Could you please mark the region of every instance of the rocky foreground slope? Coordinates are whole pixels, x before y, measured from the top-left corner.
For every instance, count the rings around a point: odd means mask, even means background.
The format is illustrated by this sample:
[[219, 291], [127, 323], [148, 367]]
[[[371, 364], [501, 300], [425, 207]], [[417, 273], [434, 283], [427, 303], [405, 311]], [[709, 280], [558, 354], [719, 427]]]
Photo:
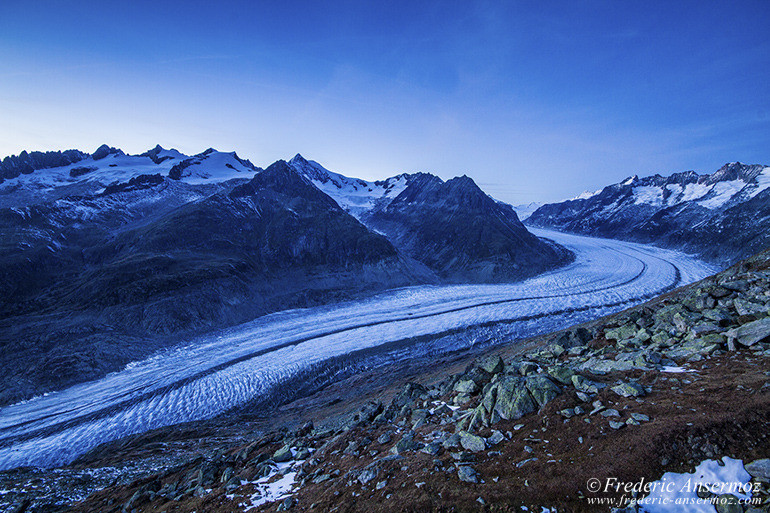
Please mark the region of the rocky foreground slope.
[[[631, 495], [615, 490], [597, 494], [588, 487], [589, 478], [634, 482], [659, 480], [664, 472], [691, 472], [700, 462], [730, 457], [742, 460], [753, 484], [754, 510], [737, 504], [737, 497], [720, 494], [720, 511], [770, 511], [770, 326], [770, 254], [768, 250], [715, 276], [610, 317], [490, 352], [416, 362], [410, 370], [400, 367], [357, 376], [262, 416], [243, 411], [214, 421], [157, 431], [98, 448], [68, 468], [51, 472], [22, 469], [2, 474], [0, 500], [18, 510], [123, 511], [516, 511], [555, 508], [559, 511], [605, 511], [626, 504]], [[101, 487], [81, 503], [69, 503]], [[709, 497], [712, 492], [699, 489], [700, 496]], [[619, 501], [597, 505], [596, 499]]]

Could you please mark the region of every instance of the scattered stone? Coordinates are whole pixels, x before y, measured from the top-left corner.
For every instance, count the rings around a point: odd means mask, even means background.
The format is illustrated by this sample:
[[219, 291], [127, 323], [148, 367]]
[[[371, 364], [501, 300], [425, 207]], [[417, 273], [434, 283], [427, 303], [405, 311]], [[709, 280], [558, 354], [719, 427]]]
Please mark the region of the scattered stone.
[[575, 389], [581, 392], [588, 394], [597, 394], [602, 387], [603, 389], [603, 385], [594, 382], [580, 375], [576, 374], [572, 376], [572, 382]]
[[622, 422], [610, 420], [609, 424], [611, 428], [617, 430], [625, 426], [627, 424], [624, 422]]
[[487, 438], [487, 443], [491, 446], [492, 446], [496, 445], [504, 440], [505, 440], [505, 435], [504, 437], [503, 433], [498, 430], [493, 430], [492, 434], [491, 436]]
[[469, 451], [476, 452], [484, 451], [486, 447], [484, 439], [482, 437], [465, 432], [459, 432], [460, 440], [460, 445], [465, 449]]
[[463, 465], [458, 468], [458, 476], [460, 480], [465, 482], [472, 483], [479, 483], [478, 475], [475, 469], [468, 465]]
[[640, 397], [645, 395], [645, 390], [643, 386], [638, 383], [633, 381], [623, 383], [619, 384], [612, 387], [611, 390], [617, 394], [623, 397]]
[[377, 476], [378, 470], [375, 465], [375, 467], [369, 468], [366, 469], [359, 474], [357, 479], [361, 484], [365, 484], [372, 480]]

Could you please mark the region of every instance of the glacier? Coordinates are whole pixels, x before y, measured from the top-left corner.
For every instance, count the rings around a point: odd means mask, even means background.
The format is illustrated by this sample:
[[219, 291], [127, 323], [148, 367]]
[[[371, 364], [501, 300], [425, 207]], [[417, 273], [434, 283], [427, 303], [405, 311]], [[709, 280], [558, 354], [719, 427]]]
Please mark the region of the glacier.
[[[99, 444], [176, 423], [210, 418], [259, 398], [297, 370], [334, 357], [424, 335], [434, 335], [498, 323], [515, 323], [519, 339], [556, 328], [553, 323], [568, 319], [571, 324], [620, 310], [715, 273], [717, 269], [686, 254], [634, 243], [572, 235], [546, 230], [531, 230], [538, 236], [553, 240], [576, 253], [573, 264], [522, 282], [503, 284], [434, 286], [416, 286], [388, 291], [370, 297], [326, 306], [278, 312], [217, 333], [198, 337], [103, 378], [0, 409], [0, 471], [21, 466], [51, 467], [66, 464]], [[409, 358], [410, 351], [401, 351], [402, 358]]]

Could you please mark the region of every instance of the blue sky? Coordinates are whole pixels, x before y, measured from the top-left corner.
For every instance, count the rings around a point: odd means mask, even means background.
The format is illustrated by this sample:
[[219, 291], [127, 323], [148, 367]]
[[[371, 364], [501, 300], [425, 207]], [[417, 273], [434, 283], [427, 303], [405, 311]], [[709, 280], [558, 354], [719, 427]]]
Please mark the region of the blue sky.
[[159, 144], [192, 154], [210, 147], [232, 151], [262, 166], [298, 152], [344, 174], [379, 179], [402, 172], [427, 171], [446, 178], [467, 173], [492, 195], [514, 204], [562, 199], [635, 175], [692, 170], [710, 173], [728, 161], [770, 164], [770, 2], [648, 1], [410, 2], [198, 2], [102, 2], [2, 0], [0, 8], [0, 155], [16, 154], [23, 150], [77, 148], [92, 152], [102, 141], [135, 154]]

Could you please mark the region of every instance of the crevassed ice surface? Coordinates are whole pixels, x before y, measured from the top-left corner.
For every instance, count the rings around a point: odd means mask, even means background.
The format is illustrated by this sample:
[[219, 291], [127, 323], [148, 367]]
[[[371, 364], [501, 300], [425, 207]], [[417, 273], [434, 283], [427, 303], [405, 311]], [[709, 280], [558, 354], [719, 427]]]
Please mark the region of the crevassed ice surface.
[[97, 380], [0, 409], [0, 470], [22, 466], [55, 466], [67, 463], [98, 444], [162, 426], [211, 417], [261, 396], [287, 372], [339, 355], [391, 342], [492, 323], [529, 319], [521, 338], [535, 333], [539, 317], [575, 311], [591, 316], [601, 309], [621, 309], [716, 272], [714, 268], [682, 253], [626, 242], [564, 234], [545, 230], [533, 230], [538, 236], [550, 238], [572, 250], [577, 255], [574, 264], [520, 283], [485, 285], [421, 286], [393, 290], [364, 299], [321, 307], [288, 311], [267, 316], [219, 333], [200, 338]]

